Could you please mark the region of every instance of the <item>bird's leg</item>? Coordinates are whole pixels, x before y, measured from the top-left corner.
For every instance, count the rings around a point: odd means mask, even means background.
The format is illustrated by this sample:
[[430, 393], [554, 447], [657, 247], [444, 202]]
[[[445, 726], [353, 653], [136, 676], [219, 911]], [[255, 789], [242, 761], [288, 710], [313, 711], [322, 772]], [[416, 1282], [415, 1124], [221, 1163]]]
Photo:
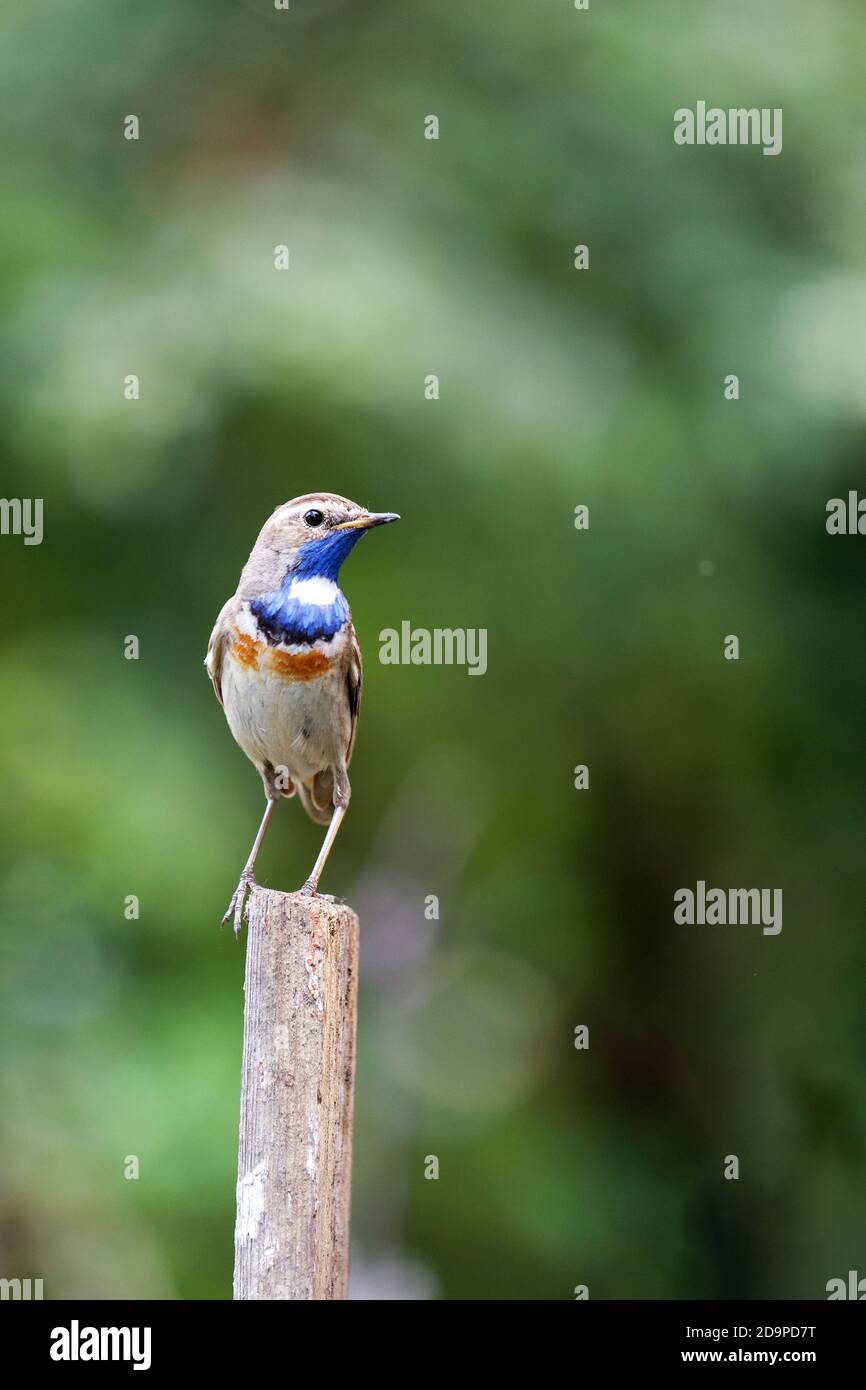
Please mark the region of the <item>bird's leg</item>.
[[341, 822], [348, 808], [346, 803], [334, 806], [334, 811], [319, 854], [309, 877], [301, 889], [299, 890], [301, 894], [314, 895], [317, 891], [318, 880], [323, 870]]
[[256, 884], [253, 871], [257, 855], [262, 842], [277, 798], [269, 797], [262, 820], [238, 884], [223, 918], [221, 925], [233, 917], [235, 936], [239, 935], [241, 929], [248, 889]]

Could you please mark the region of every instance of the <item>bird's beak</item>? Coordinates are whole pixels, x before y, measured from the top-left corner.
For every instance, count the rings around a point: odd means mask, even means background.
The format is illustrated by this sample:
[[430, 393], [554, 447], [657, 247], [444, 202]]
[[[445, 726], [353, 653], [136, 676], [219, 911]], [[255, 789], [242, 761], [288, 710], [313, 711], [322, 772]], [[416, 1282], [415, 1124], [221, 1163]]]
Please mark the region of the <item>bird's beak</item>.
[[356, 529], [369, 529], [376, 526], [396, 521], [401, 517], [395, 513], [367, 513], [359, 517], [335, 526], [333, 530]]

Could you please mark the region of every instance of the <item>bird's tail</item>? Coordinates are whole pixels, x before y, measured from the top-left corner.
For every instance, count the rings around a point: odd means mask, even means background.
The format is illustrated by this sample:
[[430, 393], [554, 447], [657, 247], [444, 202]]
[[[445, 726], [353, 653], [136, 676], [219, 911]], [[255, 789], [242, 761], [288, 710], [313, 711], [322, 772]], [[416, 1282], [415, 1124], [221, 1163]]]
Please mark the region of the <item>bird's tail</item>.
[[333, 775], [329, 769], [318, 773], [307, 785], [298, 781], [296, 785], [298, 794], [306, 812], [315, 823], [322, 825], [329, 825], [333, 812]]

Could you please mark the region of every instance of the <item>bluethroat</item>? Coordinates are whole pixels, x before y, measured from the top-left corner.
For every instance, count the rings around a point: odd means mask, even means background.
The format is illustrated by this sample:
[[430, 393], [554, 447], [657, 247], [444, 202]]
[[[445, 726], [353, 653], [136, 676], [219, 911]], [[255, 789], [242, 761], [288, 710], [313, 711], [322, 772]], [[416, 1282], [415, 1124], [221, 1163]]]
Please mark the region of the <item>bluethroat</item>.
[[254, 865], [277, 800], [297, 794], [311, 819], [328, 827], [319, 855], [301, 892], [313, 895], [351, 797], [348, 770], [357, 731], [362, 681], [361, 655], [346, 598], [338, 584], [340, 567], [359, 539], [371, 528], [400, 519], [395, 513], [376, 513], [332, 492], [303, 495], [278, 507], [265, 524], [242, 572], [236, 594], [224, 606], [211, 633], [205, 664], [235, 740], [260, 772], [266, 797], [265, 812], [223, 922], [233, 918], [236, 935], [240, 931], [249, 888], [255, 884]]

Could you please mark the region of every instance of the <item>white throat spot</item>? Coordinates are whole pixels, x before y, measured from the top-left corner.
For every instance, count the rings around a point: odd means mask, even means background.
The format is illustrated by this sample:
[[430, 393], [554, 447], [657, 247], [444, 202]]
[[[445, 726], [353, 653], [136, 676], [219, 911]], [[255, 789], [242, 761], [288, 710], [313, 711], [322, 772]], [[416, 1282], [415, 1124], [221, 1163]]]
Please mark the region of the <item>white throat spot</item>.
[[315, 576], [307, 579], [293, 579], [290, 586], [288, 596], [302, 604], [325, 607], [333, 606], [338, 593], [338, 588], [334, 581], [323, 577]]

